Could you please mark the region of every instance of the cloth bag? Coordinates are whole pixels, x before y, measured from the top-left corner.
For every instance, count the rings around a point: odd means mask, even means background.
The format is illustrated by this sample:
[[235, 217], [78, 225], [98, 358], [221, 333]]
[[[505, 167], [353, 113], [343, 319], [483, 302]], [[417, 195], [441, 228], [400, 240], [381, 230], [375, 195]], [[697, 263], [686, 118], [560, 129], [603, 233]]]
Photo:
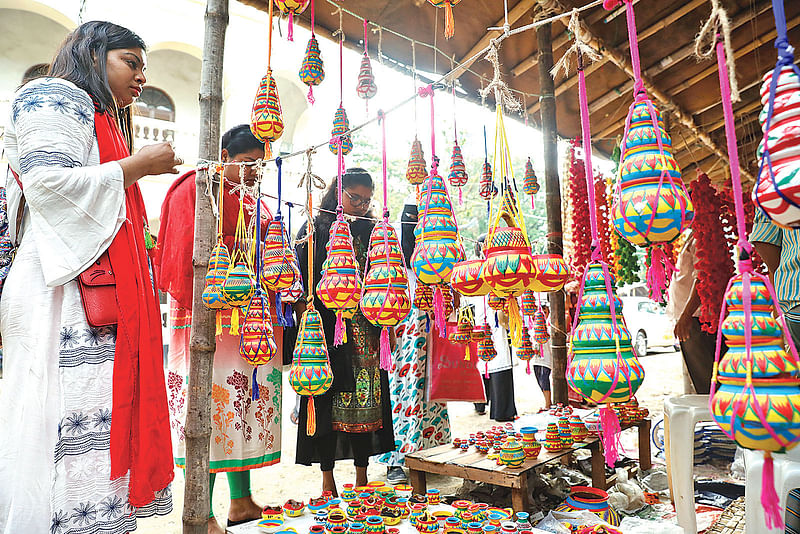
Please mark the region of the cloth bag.
[[[470, 343], [470, 359], [465, 361], [466, 345], [451, 342], [445, 337], [441, 337], [432, 320], [428, 337], [429, 363], [427, 367], [426, 393], [427, 399], [431, 402], [439, 402], [458, 401], [484, 403], [486, 399], [482, 380], [476, 366], [477, 352], [477, 345], [474, 341]], [[448, 321], [446, 327], [448, 335], [457, 330], [457, 322]]]

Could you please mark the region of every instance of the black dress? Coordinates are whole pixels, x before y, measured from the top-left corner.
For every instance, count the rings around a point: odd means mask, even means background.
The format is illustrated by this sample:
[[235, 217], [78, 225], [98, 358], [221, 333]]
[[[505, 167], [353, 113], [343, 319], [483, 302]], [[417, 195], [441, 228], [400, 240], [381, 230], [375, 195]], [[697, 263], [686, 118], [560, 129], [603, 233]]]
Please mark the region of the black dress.
[[[323, 471], [332, 469], [334, 460], [353, 459], [356, 466], [365, 467], [370, 456], [389, 452], [395, 449], [392, 420], [388, 372], [376, 368], [379, 357], [379, 343], [380, 329], [368, 323], [358, 311], [353, 320], [345, 320], [347, 331], [347, 342], [337, 348], [333, 343], [336, 315], [322, 304], [315, 292], [315, 308], [320, 312], [334, 378], [330, 391], [314, 397], [316, 420], [316, 434], [308, 437], [306, 430], [308, 397], [302, 396], [299, 417], [296, 462], [303, 465], [320, 464]], [[327, 258], [326, 247], [329, 238], [330, 224], [323, 224], [321, 228], [317, 226], [314, 237], [314, 285], [319, 282], [323, 262]], [[373, 224], [360, 220], [351, 224], [356, 254], [363, 276], [367, 245]], [[297, 246], [297, 254], [305, 287], [308, 286], [308, 265], [307, 242]], [[367, 421], [343, 420], [341, 415], [348, 413], [348, 406], [366, 405], [366, 409], [355, 411], [364, 412], [372, 408], [372, 417], [359, 413]], [[298, 240], [306, 236], [307, 224], [303, 224], [298, 233]]]

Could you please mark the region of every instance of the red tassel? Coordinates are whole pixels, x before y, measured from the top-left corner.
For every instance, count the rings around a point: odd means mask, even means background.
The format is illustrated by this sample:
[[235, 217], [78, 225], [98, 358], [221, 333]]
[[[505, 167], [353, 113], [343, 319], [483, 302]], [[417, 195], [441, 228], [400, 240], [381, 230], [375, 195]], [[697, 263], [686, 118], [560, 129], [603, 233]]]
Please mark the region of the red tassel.
[[380, 368], [386, 371], [391, 371], [391, 353], [389, 335], [387, 327], [384, 327], [381, 332], [380, 339]]
[[309, 90], [307, 94], [307, 99], [309, 103], [309, 104], [313, 105], [315, 103], [315, 99], [313, 93], [313, 85], [309, 85]]
[[307, 406], [307, 426], [306, 431], [308, 436], [312, 436], [315, 435], [316, 429], [316, 415], [315, 411], [314, 398], [313, 396], [309, 396]]
[[342, 313], [340, 310], [336, 315], [335, 331], [334, 336], [334, 346], [341, 346], [344, 342], [344, 327]]
[[526, 373], [529, 375], [531, 374], [530, 360], [528, 360], [527, 363]]
[[445, 5], [445, 28], [444, 35], [446, 39], [452, 38], [454, 34], [454, 19], [451, 2], [447, 2]]
[[650, 298], [657, 302], [663, 302], [664, 298], [664, 292], [673, 273], [678, 271], [664, 253], [661, 247], [652, 247], [650, 255], [650, 264], [647, 271], [646, 278], [648, 288], [650, 292]]
[[294, 15], [293, 11], [289, 11], [288, 32], [288, 40], [293, 42], [294, 17], [293, 15]]
[[444, 299], [441, 288], [437, 287], [434, 296], [434, 308], [435, 324], [439, 332], [440, 337], [447, 338], [446, 323], [444, 308]]
[[764, 461], [762, 473], [761, 503], [764, 511], [766, 526], [769, 529], [778, 528], [782, 530], [784, 526], [779, 499], [775, 489], [774, 480], [774, 470], [773, 459], [770, 452], [766, 451], [764, 457]]
[[607, 405], [600, 407], [599, 417], [600, 415], [601, 435], [606, 463], [610, 468], [614, 467], [619, 457], [619, 442], [618, 437], [621, 430], [617, 414]]

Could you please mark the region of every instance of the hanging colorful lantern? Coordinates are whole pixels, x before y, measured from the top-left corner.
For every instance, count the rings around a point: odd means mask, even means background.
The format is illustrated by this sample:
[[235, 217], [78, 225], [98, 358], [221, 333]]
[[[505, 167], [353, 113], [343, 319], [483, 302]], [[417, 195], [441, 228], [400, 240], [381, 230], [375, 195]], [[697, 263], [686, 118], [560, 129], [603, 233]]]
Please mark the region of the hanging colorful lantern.
[[454, 18], [452, 8], [462, 0], [428, 0], [432, 5], [438, 8], [444, 7], [445, 11], [445, 17], [444, 34], [445, 38], [450, 39], [454, 34]]
[[251, 131], [255, 137], [265, 143], [265, 156], [268, 160], [271, 156], [271, 150], [270, 143], [278, 140], [282, 135], [284, 128], [280, 101], [276, 83], [269, 68], [267, 73], [262, 79], [256, 94], [252, 108], [250, 126]]
[[506, 306], [506, 302], [505, 298], [499, 296], [494, 293], [489, 293], [487, 299], [487, 304], [491, 310], [500, 311], [505, 310]]
[[336, 110], [331, 135], [332, 139], [329, 143], [329, 149], [334, 154], [338, 154], [339, 146], [337, 138], [341, 138], [342, 155], [346, 155], [352, 151], [353, 145], [352, 140], [349, 134], [343, 135], [345, 132], [349, 131], [350, 127], [349, 121], [345, 110], [340, 104], [339, 108]]
[[[800, 143], [800, 77], [793, 64], [775, 68], [764, 76], [760, 92], [763, 109], [759, 116], [759, 121], [765, 134], [758, 146], [757, 155], [760, 167], [757, 187], [753, 191], [754, 200], [774, 222], [785, 227], [796, 228], [800, 226], [800, 151], [797, 147]], [[777, 80], [772, 79], [777, 75]]]
[[485, 161], [483, 165], [481, 177], [479, 184], [479, 195], [485, 200], [489, 200], [496, 195], [498, 191], [493, 182], [492, 168], [488, 161]]
[[531, 374], [530, 362], [539, 352], [534, 348], [529, 335], [527, 329], [523, 329], [522, 340], [520, 347], [516, 349], [516, 356], [522, 361], [526, 362], [526, 373]]
[[307, 45], [305, 55], [299, 72], [299, 76], [302, 82], [309, 87], [307, 98], [312, 105], [315, 101], [313, 94], [313, 87], [321, 84], [325, 76], [323, 60], [322, 59], [319, 44], [313, 32]]
[[465, 345], [465, 360], [470, 360], [470, 350], [469, 345], [472, 339], [472, 333], [474, 328], [471, 313], [468, 312], [469, 308], [464, 308], [459, 311], [459, 317], [456, 331], [448, 334], [448, 340], [457, 344]]
[[333, 382], [333, 373], [331, 368], [320, 314], [312, 306], [302, 316], [299, 329], [297, 342], [293, 354], [293, 361], [289, 371], [289, 382], [294, 391], [299, 395], [308, 396], [307, 415], [307, 435], [312, 436], [316, 431], [316, 415], [314, 405], [314, 396], [322, 394], [328, 391]]
[[281, 12], [289, 17], [287, 36], [289, 41], [293, 41], [294, 16], [302, 14], [309, 5], [311, 0], [274, 0], [276, 5]]
[[468, 176], [460, 147], [456, 141], [453, 147], [451, 158], [451, 164], [448, 179], [450, 186], [459, 188], [459, 198], [461, 201], [462, 193], [462, 187], [468, 182]]
[[260, 290], [256, 290], [248, 305], [244, 321], [240, 328], [240, 344], [239, 348], [240, 354], [247, 362], [254, 366], [262, 365], [271, 361], [277, 351], [273, 333], [273, 326], [269, 301]]
[[415, 289], [413, 304], [414, 307], [424, 312], [433, 312], [434, 301], [433, 286], [419, 282], [418, 282]]
[[356, 90], [358, 96], [363, 99], [372, 99], [377, 93], [377, 85], [376, 85], [370, 59], [365, 49], [362, 59], [358, 77], [358, 82]]
[[261, 283], [267, 288], [274, 291], [279, 291], [293, 287], [301, 277], [294, 249], [291, 245], [281, 217], [275, 217], [268, 225], [266, 238], [263, 244], [263, 267], [261, 271]]
[[488, 324], [484, 323], [483, 325], [478, 326], [473, 329], [472, 339], [477, 342], [477, 349], [476, 349], [478, 358], [485, 363], [484, 376], [488, 378], [488, 363], [495, 358], [497, 354], [491, 334], [491, 330]]
[[436, 294], [437, 290], [442, 296], [442, 307], [443, 313], [442, 317], [447, 318], [454, 312], [454, 301], [452, 292], [448, 284], [437, 284], [434, 288], [434, 312], [437, 304]]
[[222, 295], [228, 305], [232, 307], [241, 307], [248, 304], [255, 291], [255, 286], [254, 277], [251, 271], [244, 262], [239, 260], [233, 268], [229, 270], [222, 286]]
[[406, 172], [406, 179], [413, 185], [418, 185], [422, 183], [428, 175], [427, 168], [421, 143], [416, 136], [412, 144], [411, 153]]
[[560, 254], [542, 254], [532, 256], [533, 268], [534, 275], [533, 280], [529, 287], [532, 292], [551, 292], [561, 290], [570, 276], [569, 268], [566, 262]]
[[525, 165], [525, 172], [523, 180], [523, 191], [527, 194], [532, 196], [537, 194], [540, 188], [530, 157], [529, 157]]
[[202, 300], [207, 308], [216, 310], [229, 309], [230, 307], [222, 296], [222, 287], [230, 267], [230, 258], [228, 250], [220, 237], [217, 243], [212, 250], [205, 280], [205, 287], [202, 296]]
[[533, 319], [537, 310], [537, 306], [536, 297], [534, 293], [530, 291], [526, 291], [520, 298], [520, 307], [522, 314], [526, 317]]
[[550, 339], [550, 337], [547, 325], [547, 321], [541, 308], [540, 308], [535, 311], [533, 318], [533, 338], [536, 343], [540, 345], [547, 343]]
[[480, 276], [480, 272], [484, 262], [484, 259], [473, 259], [459, 262], [454, 265], [450, 277], [450, 286], [456, 291], [465, 296], [482, 296], [489, 294], [490, 288]]

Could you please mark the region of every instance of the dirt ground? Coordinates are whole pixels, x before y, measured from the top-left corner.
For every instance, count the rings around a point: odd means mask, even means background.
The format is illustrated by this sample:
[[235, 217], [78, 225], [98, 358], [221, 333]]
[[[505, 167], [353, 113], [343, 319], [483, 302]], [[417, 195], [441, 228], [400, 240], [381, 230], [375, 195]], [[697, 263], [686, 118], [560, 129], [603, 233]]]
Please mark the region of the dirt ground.
[[[284, 416], [282, 461], [277, 465], [252, 471], [251, 488], [256, 502], [262, 505], [283, 503], [289, 498], [307, 500], [320, 494], [321, 478], [318, 468], [295, 465], [294, 460], [297, 428], [289, 422], [289, 415], [294, 404], [294, 394], [285, 394], [283, 405]], [[637, 396], [641, 404], [649, 409], [654, 422], [660, 419], [663, 412], [663, 400], [669, 396], [683, 393], [684, 387], [680, 354], [673, 352], [661, 353], [651, 353], [640, 361], [646, 370], [646, 378]], [[139, 521], [138, 534], [176, 534], [181, 532], [181, 513], [184, 494], [182, 470], [176, 468], [176, 476], [173, 488], [175, 509], [169, 516]], [[526, 375], [524, 365], [518, 365], [515, 369], [515, 394], [517, 409], [520, 414], [535, 413], [543, 406], [544, 400], [533, 375]], [[487, 428], [492, 424], [487, 415], [481, 416], [476, 414], [472, 405], [467, 403], [449, 403], [449, 410], [454, 436], [465, 435], [477, 428]], [[215, 486], [213, 504], [215, 515], [221, 519], [226, 518], [229, 495], [225, 478], [220, 478]], [[462, 480], [441, 476], [428, 476], [429, 487], [439, 488], [443, 494], [453, 493], [460, 485]], [[354, 481], [355, 473], [351, 463], [343, 461], [334, 468], [338, 485]], [[371, 465], [368, 472], [370, 480], [381, 480], [385, 478], [385, 467], [381, 465]], [[283, 392], [292, 392], [287, 383]]]

